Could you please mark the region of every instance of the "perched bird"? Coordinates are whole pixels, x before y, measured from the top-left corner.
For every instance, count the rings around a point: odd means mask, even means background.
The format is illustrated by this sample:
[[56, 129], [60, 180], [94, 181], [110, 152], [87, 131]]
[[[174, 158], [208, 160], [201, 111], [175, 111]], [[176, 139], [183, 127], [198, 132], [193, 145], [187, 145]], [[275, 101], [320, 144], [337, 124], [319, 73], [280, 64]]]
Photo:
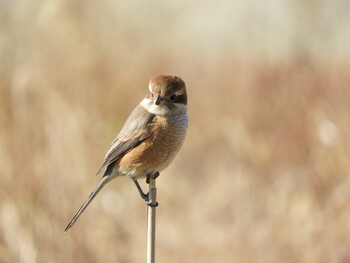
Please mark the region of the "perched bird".
[[174, 76], [159, 75], [152, 78], [149, 83], [149, 89], [147, 95], [131, 113], [125, 123], [121, 130], [107, 152], [102, 166], [97, 174], [106, 168], [104, 174], [94, 189], [67, 226], [65, 231], [69, 230], [89, 204], [98, 193], [108, 182], [117, 177], [122, 176], [130, 177], [134, 182], [141, 196], [149, 206], [157, 204], [151, 204], [148, 200], [148, 195], [143, 192], [137, 180], [143, 178], [156, 178], [162, 170], [168, 166], [172, 161], [181, 147], [185, 137], [188, 125], [187, 104], [187, 96], [185, 83], [181, 78]]

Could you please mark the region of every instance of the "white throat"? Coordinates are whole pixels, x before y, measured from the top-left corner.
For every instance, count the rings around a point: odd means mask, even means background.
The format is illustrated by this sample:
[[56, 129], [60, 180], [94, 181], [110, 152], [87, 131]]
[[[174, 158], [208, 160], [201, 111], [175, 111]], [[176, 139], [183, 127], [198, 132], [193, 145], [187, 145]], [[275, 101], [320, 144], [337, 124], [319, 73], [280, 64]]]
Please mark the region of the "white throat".
[[161, 105], [155, 105], [154, 100], [148, 98], [144, 98], [141, 102], [140, 105], [142, 106], [148, 111], [153, 114], [160, 115], [165, 115], [169, 113], [170, 111], [168, 107], [164, 105], [160, 104]]

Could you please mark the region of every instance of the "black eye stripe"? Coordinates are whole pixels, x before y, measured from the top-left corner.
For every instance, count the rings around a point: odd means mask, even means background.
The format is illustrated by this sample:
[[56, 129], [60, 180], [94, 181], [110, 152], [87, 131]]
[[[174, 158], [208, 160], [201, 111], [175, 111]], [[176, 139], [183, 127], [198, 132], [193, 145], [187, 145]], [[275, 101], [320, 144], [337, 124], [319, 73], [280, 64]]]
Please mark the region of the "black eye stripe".
[[186, 103], [186, 97], [183, 95], [177, 95], [175, 100], [174, 101], [174, 102], [179, 103]]

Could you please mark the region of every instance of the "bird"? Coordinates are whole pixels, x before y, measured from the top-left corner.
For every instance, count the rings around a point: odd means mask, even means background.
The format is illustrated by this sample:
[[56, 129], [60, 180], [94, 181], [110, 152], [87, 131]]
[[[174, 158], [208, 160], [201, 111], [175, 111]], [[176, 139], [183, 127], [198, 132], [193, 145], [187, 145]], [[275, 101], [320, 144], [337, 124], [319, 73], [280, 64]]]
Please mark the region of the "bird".
[[186, 84], [180, 77], [169, 75], [157, 75], [150, 79], [148, 86], [148, 91], [145, 97], [130, 114], [117, 136], [111, 144], [106, 154], [102, 165], [97, 174], [106, 169], [102, 177], [88, 197], [81, 206], [65, 229], [65, 233], [72, 227], [90, 203], [104, 186], [113, 179], [121, 176], [125, 176], [131, 178], [135, 184], [143, 200], [150, 206], [158, 206], [148, 200], [148, 195], [143, 192], [137, 180], [146, 178], [147, 184], [151, 178], [155, 179], [174, 159], [181, 147], [184, 141], [188, 127], [187, 99]]

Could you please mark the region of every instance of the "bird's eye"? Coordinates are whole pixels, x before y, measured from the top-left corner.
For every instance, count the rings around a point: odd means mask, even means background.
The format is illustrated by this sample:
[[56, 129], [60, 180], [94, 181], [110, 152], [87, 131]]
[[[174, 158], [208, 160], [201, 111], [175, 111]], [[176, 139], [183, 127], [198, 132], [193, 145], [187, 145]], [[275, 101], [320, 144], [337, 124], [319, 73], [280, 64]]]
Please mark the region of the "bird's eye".
[[175, 101], [177, 97], [175, 94], [171, 96], [170, 99], [171, 101]]

